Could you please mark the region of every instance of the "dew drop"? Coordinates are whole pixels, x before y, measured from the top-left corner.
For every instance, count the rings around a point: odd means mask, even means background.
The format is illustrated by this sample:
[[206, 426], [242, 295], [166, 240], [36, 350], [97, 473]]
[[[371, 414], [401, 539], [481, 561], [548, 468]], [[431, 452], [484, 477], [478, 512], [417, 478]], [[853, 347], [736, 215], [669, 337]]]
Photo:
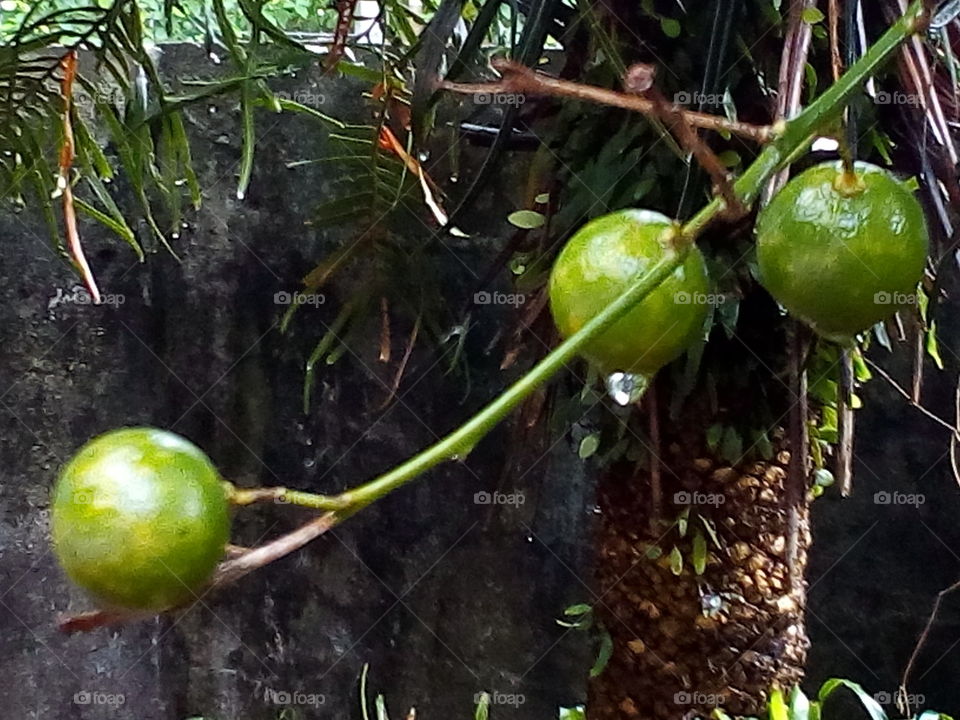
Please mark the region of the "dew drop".
[[606, 384], [608, 396], [616, 403], [621, 406], [626, 406], [639, 400], [642, 396], [649, 384], [648, 378], [639, 374], [615, 372], [606, 377]]
[[304, 468], [308, 469], [312, 468], [315, 464], [315, 460], [312, 458], [306, 458], [303, 462], [303, 464]]
[[429, 160], [430, 156], [429, 151], [420, 151], [418, 154], [418, 158], [420, 162], [425, 162]]

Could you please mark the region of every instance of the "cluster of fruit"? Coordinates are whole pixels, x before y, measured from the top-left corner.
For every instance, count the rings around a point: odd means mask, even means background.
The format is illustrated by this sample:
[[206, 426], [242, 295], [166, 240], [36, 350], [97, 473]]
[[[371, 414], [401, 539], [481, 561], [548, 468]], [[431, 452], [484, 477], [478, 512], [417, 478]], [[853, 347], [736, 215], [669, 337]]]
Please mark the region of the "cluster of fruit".
[[[790, 181], [759, 214], [755, 230], [760, 281], [781, 305], [826, 338], [845, 343], [914, 300], [928, 252], [928, 236], [923, 210], [911, 191], [885, 169], [859, 162], [849, 173], [840, 162], [817, 165]], [[555, 263], [549, 282], [550, 308], [561, 335], [570, 336], [626, 290], [645, 271], [673, 252], [680, 225], [659, 213], [641, 210], [622, 210], [591, 221], [572, 236]], [[712, 302], [716, 302], [701, 253], [694, 247], [680, 267], [632, 310], [587, 345], [583, 354], [601, 369], [649, 376], [686, 350], [702, 330]]]
[[[55, 489], [52, 514], [53, 536], [57, 557], [70, 578], [106, 605], [139, 610], [160, 611], [192, 600], [208, 582], [229, 541], [230, 513], [227, 492], [213, 464], [196, 446], [169, 432], [147, 428], [130, 428], [104, 434], [85, 445], [65, 467]], [[844, 341], [884, 318], [914, 292], [924, 267], [928, 241], [923, 211], [909, 190], [886, 171], [861, 163], [850, 174], [838, 163], [811, 168], [789, 183], [759, 215], [756, 229], [759, 266], [764, 286], [785, 308], [825, 336]], [[576, 233], [560, 254], [549, 281], [551, 311], [562, 334], [569, 337], [625, 291], [639, 276], [673, 251], [680, 225], [659, 213], [628, 209], [593, 220]], [[683, 352], [704, 326], [710, 303], [710, 283], [703, 257], [695, 247], [671, 275], [625, 316], [586, 346], [585, 355], [604, 370], [650, 375]]]

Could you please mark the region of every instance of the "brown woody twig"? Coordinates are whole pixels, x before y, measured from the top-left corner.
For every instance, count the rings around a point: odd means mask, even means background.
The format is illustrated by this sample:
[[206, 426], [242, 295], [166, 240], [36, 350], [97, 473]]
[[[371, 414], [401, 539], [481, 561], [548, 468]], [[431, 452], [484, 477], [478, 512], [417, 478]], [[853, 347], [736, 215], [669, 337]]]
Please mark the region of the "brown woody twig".
[[[238, 555], [230, 556], [219, 565], [209, 585], [184, 608], [201, 601], [203, 596], [232, 583], [249, 573], [299, 549], [328, 531], [347, 516], [333, 512], [328, 512], [315, 517], [300, 527], [263, 545]], [[61, 617], [58, 622], [59, 630], [68, 633], [90, 631], [101, 627], [150, 618], [155, 613], [115, 609], [101, 609], [89, 612]]]
[[[439, 87], [448, 91], [463, 94], [500, 94], [507, 93], [561, 97], [617, 107], [648, 115], [655, 115], [654, 102], [647, 98], [556, 78], [534, 70], [521, 64], [506, 59], [494, 59], [491, 63], [493, 68], [503, 75], [497, 82], [475, 83], [441, 82]], [[685, 110], [676, 109], [692, 127], [732, 133], [760, 143], [766, 143], [774, 137], [770, 126], [759, 126], [731, 120], [715, 115]]]

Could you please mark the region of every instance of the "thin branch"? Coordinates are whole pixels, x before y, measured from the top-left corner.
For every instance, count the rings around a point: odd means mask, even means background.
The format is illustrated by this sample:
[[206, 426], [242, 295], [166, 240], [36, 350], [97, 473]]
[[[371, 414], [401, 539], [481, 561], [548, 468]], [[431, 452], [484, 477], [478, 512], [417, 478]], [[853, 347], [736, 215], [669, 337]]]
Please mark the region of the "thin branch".
[[917, 409], [923, 414], [941, 426], [949, 430], [953, 436], [960, 438], [960, 428], [954, 426], [936, 415], [915, 401], [909, 392], [900, 385], [884, 370], [873, 361], [865, 358], [867, 364], [892, 386], [909, 404]]
[[[649, 99], [631, 94], [555, 78], [512, 61], [496, 58], [490, 63], [502, 76], [499, 81], [483, 83], [461, 83], [444, 81], [439, 84], [439, 88], [461, 94], [520, 94], [562, 97], [617, 107], [652, 116], [656, 114], [654, 103]], [[758, 126], [704, 113], [685, 110], [677, 106], [677, 110], [692, 127], [729, 132], [760, 143], [767, 143], [774, 137], [770, 126]]]
[[837, 473], [837, 481], [843, 497], [848, 497], [852, 494], [853, 486], [853, 474], [852, 470], [853, 460], [854, 427], [855, 419], [853, 409], [854, 377], [852, 356], [850, 349], [844, 348], [841, 351], [840, 380], [837, 404], [838, 426]]
[[646, 393], [646, 397], [649, 420], [649, 429], [651, 445], [650, 460], [650, 481], [651, 489], [650, 530], [656, 535], [658, 524], [663, 515], [663, 498], [661, 464], [662, 441], [660, 432], [659, 411], [657, 400], [656, 383], [652, 381]]
[[839, 0], [829, 0], [828, 5], [828, 19], [831, 65], [834, 83], [838, 80], [843, 70], [843, 65], [841, 57], [839, 35], [840, 17]]
[[[299, 549], [328, 531], [348, 516], [327, 512], [314, 518], [297, 529], [259, 547], [228, 558], [219, 565], [209, 585], [191, 602], [182, 607], [187, 608], [211, 592], [233, 583], [251, 572], [285, 556]], [[134, 611], [111, 609], [103, 609], [79, 614], [62, 616], [58, 621], [59, 630], [66, 633], [85, 632], [102, 627], [146, 619], [156, 614], [148, 611]]]
[[77, 54], [75, 50], [71, 50], [60, 60], [64, 75], [60, 85], [64, 102], [63, 119], [63, 138], [59, 158], [59, 170], [58, 185], [62, 193], [65, 226], [68, 248], [76, 266], [90, 294], [93, 304], [100, 304], [101, 296], [98, 287], [83, 250], [77, 226], [70, 175], [75, 153], [74, 137], [71, 118], [73, 110], [73, 88], [77, 67]]
[[899, 690], [899, 695], [904, 698], [906, 706], [904, 709], [907, 716], [910, 716], [909, 702], [907, 692], [907, 688], [910, 675], [918, 658], [919, 654], [927, 639], [934, 623], [943, 599], [946, 595], [960, 589], [960, 580], [947, 588], [939, 592], [935, 601], [931, 614], [911, 655], [903, 674]]
[[413, 350], [419, 333], [422, 317], [422, 312], [417, 317], [414, 325], [408, 340], [401, 360], [393, 380], [388, 394], [381, 405], [377, 409], [378, 412], [386, 409], [395, 398]]
[[726, 211], [730, 219], [737, 219], [746, 215], [747, 211], [743, 204], [736, 195], [728, 172], [711, 148], [702, 141], [681, 110], [674, 104], [668, 102], [654, 84], [655, 66], [637, 63], [628, 69], [625, 81], [627, 89], [645, 97], [653, 103], [653, 113], [677, 138], [684, 149], [695, 157], [698, 162], [710, 176], [714, 187], [726, 204]]
[[[803, 12], [810, 8], [816, 8], [816, 0], [793, 0], [791, 4], [789, 22], [781, 58], [778, 83], [778, 93], [775, 117], [778, 121], [791, 118], [798, 114], [802, 106], [801, 99], [805, 69], [810, 47], [812, 35], [811, 25], [803, 19]], [[765, 189], [763, 203], [767, 202], [788, 180], [790, 171], [788, 167], [782, 169], [771, 181]]]
[[790, 372], [790, 386], [795, 398], [789, 413], [789, 440], [790, 456], [784, 496], [787, 504], [788, 533], [786, 554], [789, 578], [793, 587], [802, 582], [802, 570], [797, 566], [799, 551], [800, 516], [808, 484], [809, 462], [808, 404], [807, 399], [808, 390], [807, 375], [804, 366], [809, 342], [804, 329], [798, 322], [794, 322], [790, 334], [789, 366]]

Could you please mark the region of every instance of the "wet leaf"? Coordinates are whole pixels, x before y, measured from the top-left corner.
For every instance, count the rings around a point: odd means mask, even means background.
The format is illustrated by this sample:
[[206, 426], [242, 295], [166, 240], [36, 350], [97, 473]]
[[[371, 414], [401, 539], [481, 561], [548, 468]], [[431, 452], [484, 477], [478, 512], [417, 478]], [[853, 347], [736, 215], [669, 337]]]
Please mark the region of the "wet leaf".
[[692, 546], [691, 563], [696, 575], [702, 575], [706, 569], [708, 554], [706, 542], [703, 534], [698, 531], [693, 537]]
[[678, 577], [683, 572], [683, 557], [681, 551], [674, 545], [669, 557], [670, 561], [670, 568], [672, 573]]
[[666, 36], [670, 38], [677, 38], [681, 32], [681, 24], [673, 18], [664, 17], [660, 19], [661, 29]]
[[581, 440], [578, 451], [579, 459], [587, 459], [596, 453], [600, 443], [600, 436], [598, 432], [595, 432], [588, 435]]
[[589, 675], [592, 678], [599, 676], [605, 668], [613, 652], [613, 643], [611, 635], [606, 629], [602, 629], [600, 636], [600, 645], [597, 657], [593, 665], [590, 670]]
[[519, 210], [510, 214], [507, 219], [509, 223], [521, 229], [529, 230], [538, 228], [543, 226], [545, 222], [545, 216], [541, 213], [529, 210]]
[[778, 687], [771, 691], [768, 703], [768, 716], [769, 720], [790, 720], [789, 711], [783, 696], [782, 692]]
[[877, 701], [871, 696], [858, 684], [845, 679], [833, 678], [828, 680], [822, 685], [818, 694], [818, 698], [821, 704], [839, 688], [844, 687], [852, 691], [860, 701], [872, 720], [887, 720], [887, 716]]
[[721, 457], [727, 462], [733, 464], [739, 461], [743, 454], [743, 443], [740, 435], [733, 427], [727, 427], [724, 433], [720, 449]]

